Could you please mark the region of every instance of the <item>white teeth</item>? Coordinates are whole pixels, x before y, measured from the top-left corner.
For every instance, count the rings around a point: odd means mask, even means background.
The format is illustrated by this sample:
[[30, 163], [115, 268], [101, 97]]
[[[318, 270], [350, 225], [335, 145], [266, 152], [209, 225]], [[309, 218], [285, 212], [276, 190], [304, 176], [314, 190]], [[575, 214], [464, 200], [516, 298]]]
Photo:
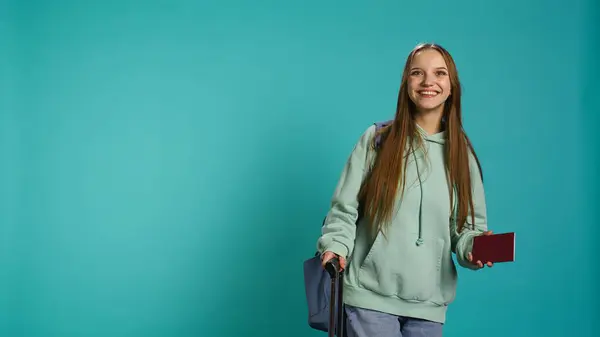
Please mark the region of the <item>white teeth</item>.
[[420, 94], [423, 95], [437, 95], [437, 92], [431, 91], [421, 91]]

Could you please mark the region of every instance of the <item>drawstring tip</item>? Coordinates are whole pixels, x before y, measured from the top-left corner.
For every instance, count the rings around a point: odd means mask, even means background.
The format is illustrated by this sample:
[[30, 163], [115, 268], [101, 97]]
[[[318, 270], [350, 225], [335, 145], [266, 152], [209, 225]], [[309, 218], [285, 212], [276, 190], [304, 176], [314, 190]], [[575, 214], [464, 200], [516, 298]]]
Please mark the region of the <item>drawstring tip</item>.
[[416, 245], [419, 246], [423, 244], [424, 240], [421, 238], [420, 238], [416, 241]]

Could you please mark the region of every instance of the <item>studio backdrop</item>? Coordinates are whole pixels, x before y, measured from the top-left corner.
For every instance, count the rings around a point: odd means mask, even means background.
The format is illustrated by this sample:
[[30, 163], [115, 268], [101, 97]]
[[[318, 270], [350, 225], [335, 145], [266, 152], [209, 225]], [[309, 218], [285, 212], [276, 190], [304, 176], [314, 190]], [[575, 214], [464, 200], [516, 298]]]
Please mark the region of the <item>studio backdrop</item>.
[[393, 118], [405, 57], [418, 42], [436, 42], [449, 49], [456, 61], [463, 87], [464, 125], [483, 164], [490, 230], [517, 233], [516, 262], [474, 272], [460, 268], [457, 298], [450, 307], [444, 336], [532, 337], [598, 336], [598, 255], [598, 142], [599, 12], [594, 0], [556, 1], [413, 1], [30, 1], [2, 0], [0, 12], [0, 336], [13, 337], [247, 337], [262, 336], [316, 337], [325, 335], [308, 327], [302, 270], [303, 261], [312, 256], [338, 177], [358, 137], [371, 123]]

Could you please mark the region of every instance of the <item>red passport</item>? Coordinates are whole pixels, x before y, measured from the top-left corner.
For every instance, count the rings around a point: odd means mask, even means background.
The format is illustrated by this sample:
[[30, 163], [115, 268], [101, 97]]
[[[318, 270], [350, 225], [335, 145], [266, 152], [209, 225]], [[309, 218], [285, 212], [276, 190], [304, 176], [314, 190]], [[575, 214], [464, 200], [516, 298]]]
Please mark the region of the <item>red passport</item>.
[[474, 237], [472, 256], [474, 261], [480, 261], [485, 264], [489, 261], [493, 263], [504, 262], [513, 262], [515, 259], [515, 235], [514, 231], [509, 233], [494, 234], [486, 236], [482, 235]]

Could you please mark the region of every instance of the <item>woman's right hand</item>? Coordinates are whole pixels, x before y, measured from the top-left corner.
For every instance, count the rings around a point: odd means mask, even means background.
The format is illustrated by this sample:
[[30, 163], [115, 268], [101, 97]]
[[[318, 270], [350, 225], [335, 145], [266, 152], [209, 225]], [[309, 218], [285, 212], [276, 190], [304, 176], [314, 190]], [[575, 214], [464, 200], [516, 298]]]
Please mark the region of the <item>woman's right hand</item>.
[[323, 267], [325, 266], [328, 261], [337, 256], [339, 260], [341, 270], [344, 270], [346, 266], [346, 261], [344, 257], [338, 256], [332, 252], [328, 251], [322, 255], [322, 263]]

